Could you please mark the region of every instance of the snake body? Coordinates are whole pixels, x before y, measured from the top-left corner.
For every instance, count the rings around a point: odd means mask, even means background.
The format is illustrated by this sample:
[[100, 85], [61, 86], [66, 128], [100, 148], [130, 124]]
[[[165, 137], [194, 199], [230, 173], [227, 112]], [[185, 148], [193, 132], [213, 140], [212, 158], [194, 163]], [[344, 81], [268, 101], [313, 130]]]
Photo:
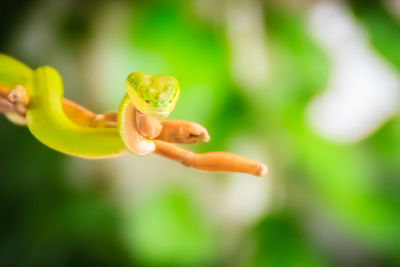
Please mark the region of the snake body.
[[40, 142], [53, 149], [63, 153], [78, 157], [92, 159], [113, 157], [128, 151], [141, 155], [153, 152], [155, 148], [154, 142], [139, 135], [135, 122], [135, 112], [139, 111], [157, 118], [163, 119], [171, 112], [175, 105], [179, 94], [179, 85], [173, 77], [167, 76], [153, 76], [140, 73], [133, 73], [129, 75], [126, 82], [127, 92], [121, 102], [118, 112], [118, 128], [96, 128], [80, 126], [69, 119], [65, 114], [62, 107], [63, 91], [62, 78], [54, 68], [47, 66], [33, 70], [16, 60], [0, 53], [0, 83], [10, 88], [20, 85], [24, 86], [29, 97], [29, 103], [26, 114], [26, 120], [29, 130]]
[[30, 84], [26, 87], [30, 99], [30, 103], [26, 113], [27, 125], [32, 134], [41, 142], [55, 150], [74, 156], [86, 158], [103, 158], [115, 156], [124, 152], [126, 148], [120, 136], [119, 131], [115, 128], [93, 128], [80, 126], [72, 122], [64, 113], [62, 108], [63, 88], [61, 78], [55, 69], [48, 67], [41, 67], [34, 71], [32, 77]]

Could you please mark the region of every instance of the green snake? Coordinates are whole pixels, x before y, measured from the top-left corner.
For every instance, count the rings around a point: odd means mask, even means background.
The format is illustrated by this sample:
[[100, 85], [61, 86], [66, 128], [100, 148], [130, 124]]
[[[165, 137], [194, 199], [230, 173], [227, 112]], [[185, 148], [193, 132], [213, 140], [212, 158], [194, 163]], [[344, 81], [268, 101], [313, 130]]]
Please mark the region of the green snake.
[[180, 90], [177, 80], [170, 76], [153, 76], [142, 73], [131, 73], [126, 80], [126, 86], [127, 92], [120, 103], [118, 111], [118, 128], [93, 128], [81, 126], [71, 121], [65, 114], [62, 107], [63, 91], [62, 78], [54, 68], [47, 66], [33, 70], [20, 62], [4, 54], [0, 54], [0, 83], [10, 88], [21, 85], [25, 88], [29, 97], [29, 106], [26, 113], [26, 123], [30, 131], [40, 142], [53, 149], [69, 155], [85, 158], [104, 158], [116, 156], [127, 151], [141, 155], [153, 152], [155, 148], [154, 142], [141, 136], [137, 131], [133, 131], [130, 127], [135, 108], [142, 113], [161, 119], [166, 118], [174, 108], [178, 99]]

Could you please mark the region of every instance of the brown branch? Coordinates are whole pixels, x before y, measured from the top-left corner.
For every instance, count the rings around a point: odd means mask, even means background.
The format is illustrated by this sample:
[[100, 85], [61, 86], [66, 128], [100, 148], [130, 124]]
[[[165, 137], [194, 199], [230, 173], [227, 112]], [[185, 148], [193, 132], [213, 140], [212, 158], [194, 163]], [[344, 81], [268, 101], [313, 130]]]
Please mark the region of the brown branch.
[[15, 112], [13, 104], [5, 98], [0, 98], [0, 112], [2, 113], [6, 113]]
[[185, 166], [205, 171], [222, 172], [233, 172], [244, 173], [256, 176], [264, 176], [267, 172], [267, 168], [263, 163], [247, 159], [236, 154], [225, 152], [211, 152], [202, 154], [198, 154], [173, 144], [155, 139], [156, 149], [154, 153], [172, 160], [179, 162]]
[[[201, 154], [197, 154], [191, 151], [185, 149], [173, 143], [191, 144], [199, 141], [208, 142], [210, 138], [205, 128], [194, 122], [178, 120], [173, 121], [161, 122], [147, 115], [137, 112], [136, 117], [137, 122], [136, 126], [140, 134], [145, 137], [154, 139], [156, 147], [154, 153], [172, 160], [179, 162], [183, 165], [205, 171], [234, 172], [245, 173], [256, 176], [261, 176], [265, 175], [267, 171], [267, 167], [260, 162], [250, 160], [235, 154], [226, 152], [213, 152]], [[77, 104], [67, 99], [62, 100], [63, 109], [67, 117], [77, 124], [86, 127], [117, 127], [117, 113], [100, 114], [96, 114]], [[14, 114], [23, 119], [26, 113], [26, 108], [29, 103], [29, 99], [24, 88], [19, 86], [12, 90], [0, 84], [0, 113], [10, 114]]]

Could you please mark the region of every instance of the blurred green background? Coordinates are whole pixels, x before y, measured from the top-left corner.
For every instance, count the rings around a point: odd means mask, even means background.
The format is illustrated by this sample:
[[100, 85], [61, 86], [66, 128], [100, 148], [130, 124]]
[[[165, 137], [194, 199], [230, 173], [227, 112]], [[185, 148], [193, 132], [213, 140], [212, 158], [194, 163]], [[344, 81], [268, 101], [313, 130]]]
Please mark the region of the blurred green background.
[[215, 174], [188, 169], [174, 162], [153, 155], [142, 157], [132, 155], [113, 160], [91, 161], [72, 158], [50, 150], [35, 140], [26, 128], [13, 125], [0, 116], [0, 266], [347, 266], [400, 266], [400, 1], [345, 1], [179, 0], [113, 1], [45, 0], [25, 1], [2, 1], [0, 11], [0, 50], [34, 67], [50, 65], [58, 69], [63, 78], [67, 97], [97, 112], [115, 111], [123, 95], [125, 77], [132, 71], [174, 75], [181, 83], [181, 96], [171, 118], [197, 121], [209, 130], [212, 142], [188, 147], [198, 152], [226, 150], [265, 162], [271, 171], [262, 179], [238, 174]]

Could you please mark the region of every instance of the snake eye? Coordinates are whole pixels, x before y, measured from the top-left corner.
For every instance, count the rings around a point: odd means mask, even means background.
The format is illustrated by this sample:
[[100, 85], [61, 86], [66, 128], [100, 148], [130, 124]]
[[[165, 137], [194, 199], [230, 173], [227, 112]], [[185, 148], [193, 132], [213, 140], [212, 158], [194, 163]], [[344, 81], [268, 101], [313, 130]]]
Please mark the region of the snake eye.
[[150, 102], [149, 100], [145, 100], [145, 101], [148, 105]]

